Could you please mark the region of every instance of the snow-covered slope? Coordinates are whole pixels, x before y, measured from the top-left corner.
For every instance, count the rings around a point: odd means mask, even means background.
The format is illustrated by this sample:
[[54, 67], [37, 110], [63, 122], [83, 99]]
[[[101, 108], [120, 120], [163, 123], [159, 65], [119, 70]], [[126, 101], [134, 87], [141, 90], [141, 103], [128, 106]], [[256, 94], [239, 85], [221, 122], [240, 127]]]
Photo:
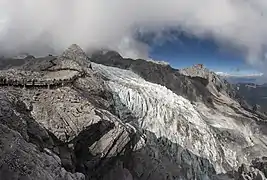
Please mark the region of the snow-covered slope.
[[[113, 93], [117, 103], [117, 107], [124, 105], [129, 112], [136, 118], [136, 122], [130, 122], [139, 128], [149, 131], [155, 134], [158, 138], [162, 137], [166, 138], [173, 143], [178, 144], [184, 148], [189, 150], [196, 155], [209, 160], [213, 165], [217, 173], [228, 171], [244, 162], [248, 162], [253, 158], [262, 154], [266, 148], [263, 141], [267, 138], [257, 129], [257, 125], [253, 119], [257, 119], [254, 115], [242, 109], [237, 102], [223, 94], [218, 98], [214, 102], [215, 107], [212, 109], [206, 106], [201, 102], [192, 103], [188, 100], [174, 93], [170, 90], [163, 86], [151, 83], [146, 81], [131, 71], [92, 63], [93, 69], [99, 72], [104, 76], [110, 80], [106, 82]], [[255, 151], [255, 153], [247, 153], [248, 149]], [[178, 149], [172, 153], [178, 152]]]

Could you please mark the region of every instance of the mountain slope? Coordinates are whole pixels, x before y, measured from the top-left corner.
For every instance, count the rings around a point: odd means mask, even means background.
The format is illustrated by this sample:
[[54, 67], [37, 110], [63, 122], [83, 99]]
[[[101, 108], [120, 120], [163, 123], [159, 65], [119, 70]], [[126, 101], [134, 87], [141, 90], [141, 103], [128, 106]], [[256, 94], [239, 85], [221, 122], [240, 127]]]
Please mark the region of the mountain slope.
[[[221, 178], [231, 179], [230, 175], [237, 178], [247, 174], [252, 178], [265, 174], [262, 167], [258, 165], [265, 162], [255, 161], [252, 168], [245, 171], [241, 163], [250, 164], [255, 158], [262, 157], [267, 152], [266, 123], [262, 117], [243, 108], [237, 100], [226, 82], [218, 80], [215, 76], [216, 82], [211, 81], [205, 76], [182, 73], [166, 65], [141, 60], [123, 59], [117, 52], [99, 52], [88, 58], [78, 45], [73, 45], [58, 57], [47, 57], [28, 60], [24, 63], [13, 63], [17, 65], [0, 71], [1, 100], [1, 112], [0, 130], [1, 134], [0, 173], [0, 179], [62, 179], [79, 180], [83, 179], [124, 180], [215, 179]], [[240, 165], [242, 169], [231, 175], [232, 170], [237, 170]], [[217, 80], [221, 83], [217, 89]], [[32, 160], [36, 165], [31, 164]]]
[[[196, 102], [194, 106], [186, 99], [176, 94], [162, 86], [148, 82], [132, 72], [127, 70], [123, 70], [116, 68], [106, 67], [101, 65], [93, 64], [93, 68], [105, 76], [110, 79], [109, 86], [120, 101], [137, 119], [134, 124], [139, 128], [144, 129], [153, 133], [159, 138], [166, 138], [173, 143], [177, 144], [199, 156], [204, 157], [214, 164], [214, 168], [219, 172], [227, 171], [231, 167], [235, 167], [239, 164], [248, 161], [243, 158], [246, 153], [244, 149], [253, 148], [255, 144], [259, 145], [261, 150], [266, 150], [265, 145], [261, 143], [261, 138], [253, 133], [252, 118], [257, 118], [252, 114], [243, 110], [239, 104], [228, 97], [223, 95], [214, 102], [215, 109], [210, 109], [201, 102]], [[236, 149], [237, 145], [241, 149]], [[255, 123], [255, 128], [258, 126]], [[254, 158], [252, 156], [250, 160]]]
[[[206, 69], [194, 70], [194, 68], [185, 70], [182, 73], [190, 77], [185, 77], [178, 83], [184, 83], [184, 81], [199, 85], [195, 90], [196, 97], [201, 93], [203, 98], [196, 98], [192, 105], [189, 101], [183, 98], [189, 95], [184, 91], [175, 93], [161, 86], [147, 82], [141, 77], [147, 78], [149, 73], [156, 76], [159, 74], [166, 77], [170, 77], [170, 74], [178, 73], [174, 70], [168, 71], [169, 67], [164, 65], [152, 64], [146, 61], [126, 59], [126, 65], [124, 65], [124, 59], [117, 57], [109, 58], [110, 54], [106, 53], [101, 56], [92, 56], [92, 61], [99, 62], [106, 64], [131, 70], [138, 73], [140, 76], [136, 75], [130, 71], [100, 66], [93, 67], [103, 73], [106, 77], [110, 79], [110, 86], [113, 92], [119, 97], [121, 102], [132, 112], [136, 113], [138, 127], [149, 131], [155, 133], [157, 137], [163, 137], [188, 149], [195, 154], [208, 159], [214, 166], [217, 173], [228, 171], [244, 163], [248, 163], [256, 157], [261, 157], [266, 150], [266, 136], [261, 132], [257, 132], [261, 119], [258, 115], [245, 110], [234, 97], [236, 93], [228, 83], [221, 79], [214, 73], [210, 72]], [[212, 106], [208, 105], [202, 101], [208, 93], [212, 101]], [[149, 71], [143, 71], [135, 66], [142, 66], [142, 69], [152, 69]], [[161, 83], [159, 77], [151, 81], [157, 81]], [[166, 73], [158, 73], [158, 69]], [[164, 83], [169, 83], [169, 79]], [[181, 88], [178, 85], [177, 89]]]
[[198, 81], [179, 73], [178, 70], [172, 68], [169, 65], [153, 63], [153, 62], [140, 59], [135, 60], [131, 59], [124, 59], [116, 52], [110, 51], [104, 52], [106, 53], [98, 52], [94, 53], [91, 57], [91, 61], [102, 64], [107, 66], [111, 66], [130, 70], [139, 75], [147, 81], [158, 84], [164, 86], [169, 89], [175, 93], [184, 97], [192, 101], [197, 101], [195, 100], [200, 99], [207, 105], [211, 105], [208, 100], [211, 95], [211, 93], [203, 86], [202, 82]]

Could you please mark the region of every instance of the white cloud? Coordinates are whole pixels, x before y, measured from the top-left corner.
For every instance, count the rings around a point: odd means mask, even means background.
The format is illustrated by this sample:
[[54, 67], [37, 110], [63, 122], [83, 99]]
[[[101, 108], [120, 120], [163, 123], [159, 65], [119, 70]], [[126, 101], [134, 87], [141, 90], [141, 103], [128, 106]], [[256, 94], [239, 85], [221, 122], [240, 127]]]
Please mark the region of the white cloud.
[[214, 72], [218, 75], [223, 76], [229, 76], [229, 73], [223, 72]]
[[258, 73], [244, 74], [237, 74], [233, 73], [221, 72], [215, 72], [216, 74], [221, 76], [228, 77], [260, 77], [264, 75], [263, 73]]
[[59, 52], [71, 44], [76, 43], [87, 49], [103, 47], [121, 51], [125, 56], [138, 57], [146, 57], [149, 49], [146, 45], [136, 41], [133, 36], [137, 28], [159, 32], [165, 28], [177, 26], [191, 34], [201, 37], [211, 36], [224, 45], [230, 45], [242, 50], [247, 57], [249, 63], [262, 67], [267, 64], [264, 57], [267, 38], [267, 4], [266, 0], [186, 0], [103, 0], [0, 0], [0, 7], [6, 11], [0, 15], [7, 18], [6, 23], [1, 23], [3, 28], [0, 32], [0, 49], [5, 52], [19, 52], [24, 51], [41, 54], [53, 51]]

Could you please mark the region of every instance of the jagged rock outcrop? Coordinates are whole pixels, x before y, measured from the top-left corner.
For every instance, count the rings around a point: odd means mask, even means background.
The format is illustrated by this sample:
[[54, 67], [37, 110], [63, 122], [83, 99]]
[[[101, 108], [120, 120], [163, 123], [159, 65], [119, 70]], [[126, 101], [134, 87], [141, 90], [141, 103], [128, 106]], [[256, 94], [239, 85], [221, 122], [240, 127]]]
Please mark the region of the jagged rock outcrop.
[[[0, 179], [10, 180], [13, 179], [22, 179], [33, 180], [37, 179], [46, 180], [52, 180], [56, 179], [61, 180], [65, 179], [74, 180], [82, 180], [86, 178], [82, 173], [72, 173], [68, 172], [62, 167], [62, 163], [60, 158], [50, 150], [46, 148], [54, 145], [54, 142], [48, 132], [34, 121], [23, 103], [13, 96], [5, 91], [1, 90], [0, 95], [0, 145]], [[32, 143], [36, 141], [36, 145]]]
[[236, 174], [237, 174], [235, 178], [237, 179], [237, 178], [241, 180], [247, 180], [245, 179], [254, 180], [262, 180], [266, 179], [265, 175], [258, 169], [251, 167], [248, 166], [243, 164], [242, 166], [238, 168], [238, 170]]
[[53, 57], [49, 56], [48, 58], [39, 59], [40, 62], [34, 63], [30, 62], [25, 65], [24, 66], [6, 70], [0, 71], [0, 85], [5, 86], [19, 86], [28, 87], [43, 86], [49, 88], [53, 86], [63, 86], [67, 84], [72, 83], [80, 77], [84, 76], [87, 74], [91, 74], [90, 69], [90, 62], [88, 58], [85, 53], [81, 49], [81, 48], [74, 44], [67, 49], [60, 57]]
[[196, 80], [200, 81], [213, 96], [213, 98], [215, 97], [216, 99], [221, 96], [221, 94], [225, 95], [238, 102], [242, 107], [248, 111], [254, 112], [254, 113], [258, 114], [261, 118], [266, 119], [267, 117], [263, 114], [257, 111], [258, 108], [252, 104], [249, 104], [239, 91], [236, 89], [235, 85], [233, 85], [229, 83], [224, 79], [208, 69], [203, 66], [198, 65], [194, 65], [194, 66], [187, 68], [179, 70], [180, 73], [185, 75], [186, 76]]
[[260, 160], [260, 158], [256, 158], [256, 159], [252, 161], [250, 165], [246, 164], [242, 164], [237, 170], [231, 171], [230, 171], [225, 174], [223, 174], [217, 175], [213, 178], [217, 180], [224, 179], [228, 179], [247, 180], [266, 180], [267, 172], [267, 168], [266, 157], [262, 157]]
[[[133, 135], [133, 128], [122, 123], [116, 116], [111, 113], [112, 109], [112, 98], [101, 77], [93, 73], [90, 67], [90, 62], [84, 52], [74, 44], [58, 58], [54, 57], [40, 60], [40, 66], [27, 62], [28, 66], [26, 70], [25, 65], [13, 68], [12, 70], [1, 71], [3, 79], [7, 79], [7, 84], [3, 84], [2, 91], [8, 97], [13, 97], [14, 101], [18, 101], [19, 112], [15, 112], [16, 108], [10, 105], [9, 101], [3, 99], [1, 106], [3, 113], [8, 113], [1, 116], [1, 144], [3, 148], [0, 158], [1, 158], [0, 178], [11, 179], [66, 179], [94, 179], [104, 178], [103, 175], [113, 168], [114, 160], [117, 156], [123, 156], [125, 149], [130, 149], [132, 140], [137, 136]], [[15, 81], [37, 78], [33, 83], [20, 86]], [[58, 84], [54, 81], [50, 82], [52, 78], [59, 79], [60, 83], [65, 80], [69, 80], [67, 84]], [[46, 84], [52, 88], [43, 87], [38, 83], [38, 78]], [[127, 169], [122, 169], [121, 176], [127, 175]], [[104, 177], [109, 179], [108, 174]], [[86, 63], [89, 66], [82, 66]]]
[[186, 76], [190, 77], [194, 79], [197, 79], [202, 82], [202, 84], [206, 86], [209, 91], [214, 95], [216, 96], [217, 95], [220, 93], [225, 93], [231, 97], [234, 98], [236, 93], [229, 83], [219, 76], [215, 74], [215, 73], [204, 67], [204, 65], [194, 65], [194, 66], [183, 69], [180, 69], [179, 72], [180, 73]]
[[80, 65], [86, 67], [90, 67], [90, 61], [88, 57], [85, 53], [77, 44], [74, 44], [72, 45], [64, 52], [62, 54], [59, 58], [59, 60], [63, 60], [63, 61], [67, 59], [70, 60], [72, 60], [76, 62]]

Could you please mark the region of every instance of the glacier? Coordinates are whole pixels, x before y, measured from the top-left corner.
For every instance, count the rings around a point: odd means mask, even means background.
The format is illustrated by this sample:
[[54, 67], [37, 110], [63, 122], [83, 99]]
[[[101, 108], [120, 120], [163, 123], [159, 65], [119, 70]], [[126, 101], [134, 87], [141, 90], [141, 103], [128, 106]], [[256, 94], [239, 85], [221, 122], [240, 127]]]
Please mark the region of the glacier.
[[185, 98], [174, 93], [170, 90], [163, 86], [146, 81], [138, 75], [130, 70], [126, 70], [92, 63], [92, 68], [103, 76], [108, 79], [107, 85], [114, 95], [115, 102], [122, 103], [115, 105], [119, 107], [122, 104], [136, 119], [130, 124], [135, 124], [137, 128], [146, 130], [155, 134], [158, 138], [162, 137], [166, 138], [173, 143], [177, 143], [182, 147], [189, 150], [196, 155], [208, 159], [213, 165], [217, 173], [221, 173], [229, 171], [229, 167], [233, 168], [237, 167], [242, 163], [248, 162], [253, 158], [246, 154], [245, 149], [253, 149], [257, 150], [266, 148], [265, 143], [266, 136], [264, 136], [260, 133], [255, 133], [253, 128], [258, 126], [250, 119], [257, 118], [253, 114], [243, 110], [237, 102], [222, 93], [217, 98], [217, 102], [214, 102], [215, 108], [211, 109], [201, 102], [191, 102]]

